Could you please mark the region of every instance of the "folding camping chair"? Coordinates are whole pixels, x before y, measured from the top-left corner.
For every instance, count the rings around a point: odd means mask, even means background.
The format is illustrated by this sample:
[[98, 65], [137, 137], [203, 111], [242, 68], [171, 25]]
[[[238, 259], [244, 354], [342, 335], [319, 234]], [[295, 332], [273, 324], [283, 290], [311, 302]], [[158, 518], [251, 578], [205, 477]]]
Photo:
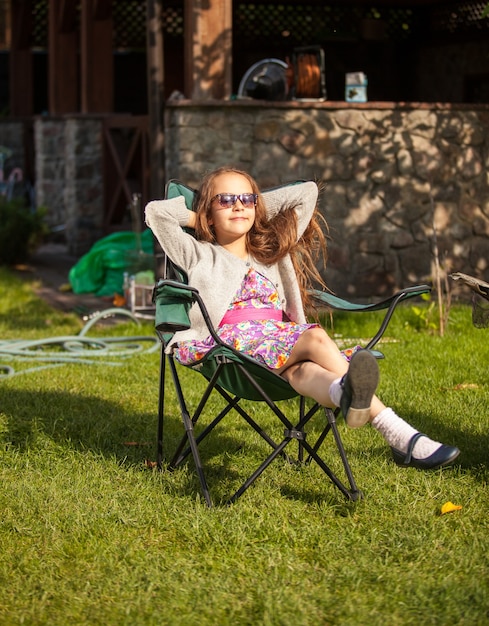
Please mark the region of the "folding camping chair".
[[[212, 326], [205, 304], [197, 290], [188, 284], [186, 274], [166, 257], [164, 265], [165, 276], [157, 282], [154, 290], [155, 316], [155, 327], [162, 344], [159, 389], [157, 448], [157, 465], [161, 469], [163, 465], [163, 455], [165, 412], [165, 388], [167, 369], [169, 368], [180, 410], [184, 431], [168, 463], [168, 468], [172, 470], [182, 465], [187, 458], [192, 455], [203, 496], [208, 506], [212, 507], [212, 500], [200, 451], [206, 439], [223, 419], [233, 410], [266, 442], [268, 452], [260, 464], [227, 501], [232, 502], [238, 499], [278, 456], [292, 463], [308, 464], [315, 462], [324, 473], [348, 500], [355, 501], [362, 497], [354, 478], [336, 421], [339, 411], [313, 404], [309, 407], [306, 398], [299, 396], [284, 379], [253, 359], [222, 342]], [[188, 312], [193, 305], [199, 307], [216, 344], [200, 361], [186, 367], [194, 370], [206, 379], [206, 388], [196, 408], [191, 412], [187, 405], [187, 394], [184, 390], [178, 370], [184, 366], [176, 363], [171, 353], [164, 352], [174, 333], [190, 327]], [[315, 291], [314, 296], [322, 306], [339, 311], [386, 311], [378, 332], [365, 347], [379, 359], [384, 356], [373, 349], [384, 333], [398, 303], [408, 298], [430, 292], [430, 286], [418, 285], [400, 291], [387, 299], [373, 304], [355, 304], [324, 292]], [[278, 442], [263, 428], [243, 405], [247, 401], [261, 402], [270, 408], [272, 417], [283, 430], [283, 438]], [[323, 458], [326, 436], [332, 433], [344, 476], [342, 479]], [[214, 391], [226, 402], [224, 408], [216, 413], [197, 435], [196, 428]], [[184, 196], [187, 207], [192, 208], [194, 190], [177, 181], [170, 181], [167, 186], [166, 197]], [[305, 429], [315, 415], [325, 415], [320, 427], [314, 430], [314, 440], [310, 442]], [[293, 441], [297, 442], [297, 454], [292, 458], [284, 449]], [[297, 397], [298, 403], [286, 402]]]

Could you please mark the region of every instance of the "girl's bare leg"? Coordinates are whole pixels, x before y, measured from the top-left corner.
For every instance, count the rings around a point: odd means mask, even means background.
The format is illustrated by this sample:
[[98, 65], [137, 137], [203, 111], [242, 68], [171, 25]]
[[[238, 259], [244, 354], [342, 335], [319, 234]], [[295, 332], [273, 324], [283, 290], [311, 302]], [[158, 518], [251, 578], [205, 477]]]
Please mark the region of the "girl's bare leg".
[[[322, 328], [314, 328], [305, 332], [298, 340], [286, 364], [278, 371], [299, 394], [309, 397], [324, 406], [336, 406], [329, 394], [331, 383], [346, 373], [349, 366], [336, 345]], [[388, 408], [374, 395], [372, 399], [370, 411], [370, 422], [382, 435], [393, 450], [395, 462], [400, 465], [416, 467], [422, 469], [433, 469], [452, 463], [459, 454], [458, 448], [439, 443], [423, 435]]]
[[[329, 389], [332, 382], [346, 373], [348, 369], [348, 363], [334, 342], [323, 329], [318, 327], [310, 329], [301, 335], [296, 343], [286, 364], [278, 371], [299, 394], [310, 397], [323, 406], [335, 406], [329, 394]], [[371, 420], [386, 406], [374, 395], [371, 406]]]
[[297, 341], [286, 364], [280, 369], [284, 372], [292, 365], [306, 361], [310, 361], [317, 364], [323, 369], [335, 375], [335, 377], [342, 376], [348, 369], [348, 364], [335, 343], [329, 336], [323, 328], [315, 327], [308, 330], [301, 335]]

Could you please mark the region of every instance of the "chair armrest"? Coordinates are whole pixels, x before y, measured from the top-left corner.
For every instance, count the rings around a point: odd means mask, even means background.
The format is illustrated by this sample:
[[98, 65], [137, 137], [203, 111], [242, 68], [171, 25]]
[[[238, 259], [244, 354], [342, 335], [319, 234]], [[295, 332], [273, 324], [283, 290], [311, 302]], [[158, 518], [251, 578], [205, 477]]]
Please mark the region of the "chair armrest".
[[[190, 328], [190, 321], [188, 315], [191, 305], [196, 302], [200, 309], [210, 334], [217, 343], [223, 345], [212, 324], [205, 305], [197, 289], [179, 281], [170, 279], [161, 279], [155, 286], [153, 293], [153, 301], [156, 305], [155, 322], [156, 330], [162, 333], [172, 333]], [[383, 335], [398, 303], [404, 300], [431, 292], [431, 287], [427, 285], [417, 285], [400, 290], [388, 298], [374, 303], [353, 303], [329, 293], [316, 290], [311, 292], [313, 298], [317, 303], [334, 310], [346, 312], [361, 312], [387, 310], [379, 329], [375, 336], [370, 340], [365, 349], [370, 349], [374, 347]]]
[[405, 288], [395, 293], [388, 298], [372, 303], [361, 304], [357, 303], [353, 303], [329, 293], [316, 290], [311, 292], [313, 298], [317, 303], [334, 310], [346, 312], [357, 312], [378, 311], [387, 309], [382, 322], [378, 331], [365, 347], [365, 349], [370, 349], [376, 345], [383, 335], [397, 306], [402, 301], [414, 297], [420, 296], [431, 292], [431, 287], [425, 284], [421, 284]]
[[213, 326], [205, 304], [200, 295], [197, 289], [177, 280], [171, 279], [161, 279], [155, 286], [153, 292], [153, 301], [156, 307], [155, 316], [155, 328], [161, 334], [167, 333], [171, 335], [178, 331], [190, 329], [191, 325], [189, 315], [190, 308], [195, 302], [199, 307], [210, 334], [217, 344], [225, 345], [217, 334]]
[[198, 294], [197, 290], [185, 284], [175, 280], [167, 279], [162, 279], [154, 286], [152, 299], [155, 305], [155, 327], [158, 332], [172, 334], [178, 331], [189, 329], [191, 325], [188, 315], [190, 308]]
[[382, 310], [388, 308], [394, 303], [396, 304], [402, 300], [421, 295], [426, 294], [431, 292], [431, 287], [423, 284], [417, 285], [400, 290], [389, 297], [380, 301], [372, 303], [354, 303], [336, 296], [327, 292], [315, 290], [311, 292], [313, 298], [316, 302], [334, 310], [349, 312], [361, 312]]

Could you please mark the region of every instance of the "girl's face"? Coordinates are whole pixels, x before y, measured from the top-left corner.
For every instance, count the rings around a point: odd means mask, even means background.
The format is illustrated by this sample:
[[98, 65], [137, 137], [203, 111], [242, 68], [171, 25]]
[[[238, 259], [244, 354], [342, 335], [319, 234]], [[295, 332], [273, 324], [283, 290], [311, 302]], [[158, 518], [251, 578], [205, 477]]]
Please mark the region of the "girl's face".
[[[253, 226], [255, 218], [256, 197], [253, 196], [253, 189], [249, 181], [243, 175], [232, 172], [227, 172], [217, 176], [214, 180], [209, 223], [214, 227], [217, 242], [221, 245], [235, 243], [241, 239], [245, 242], [247, 234]], [[232, 198], [228, 196], [242, 196]], [[222, 194], [219, 198], [218, 194]]]

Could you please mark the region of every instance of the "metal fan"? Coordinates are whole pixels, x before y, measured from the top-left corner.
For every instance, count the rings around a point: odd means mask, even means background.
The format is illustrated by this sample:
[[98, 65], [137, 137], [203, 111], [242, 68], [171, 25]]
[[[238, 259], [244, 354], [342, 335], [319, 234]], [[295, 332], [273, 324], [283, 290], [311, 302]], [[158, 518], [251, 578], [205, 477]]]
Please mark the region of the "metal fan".
[[285, 100], [287, 95], [287, 85], [286, 72], [288, 65], [284, 61], [274, 58], [268, 58], [257, 62], [246, 71], [239, 85], [237, 96], [239, 98], [247, 98], [277, 101]]

